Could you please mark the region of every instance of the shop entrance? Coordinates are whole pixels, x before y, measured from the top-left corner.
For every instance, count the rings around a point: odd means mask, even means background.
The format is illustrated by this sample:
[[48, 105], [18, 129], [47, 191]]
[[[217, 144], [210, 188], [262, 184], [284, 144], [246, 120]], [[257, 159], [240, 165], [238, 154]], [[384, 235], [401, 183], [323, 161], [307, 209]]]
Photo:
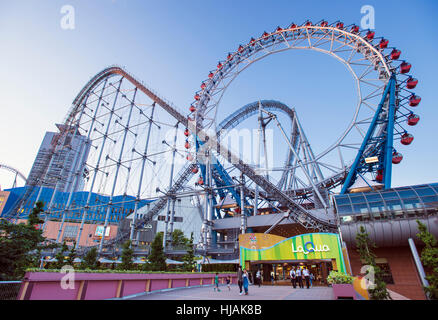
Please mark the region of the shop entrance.
[[305, 260], [301, 261], [249, 261], [249, 267], [250, 279], [253, 284], [257, 270], [261, 270], [262, 276], [262, 285], [291, 285], [290, 272], [293, 267], [303, 269], [305, 266], [313, 276], [313, 286], [327, 286], [327, 277], [331, 270], [333, 270], [333, 264], [331, 260]]

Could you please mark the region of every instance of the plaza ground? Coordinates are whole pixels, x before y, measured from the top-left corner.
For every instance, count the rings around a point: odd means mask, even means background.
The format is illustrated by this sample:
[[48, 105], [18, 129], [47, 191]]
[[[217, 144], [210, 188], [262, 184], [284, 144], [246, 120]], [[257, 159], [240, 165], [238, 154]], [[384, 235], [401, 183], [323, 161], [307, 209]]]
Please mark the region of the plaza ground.
[[250, 285], [248, 295], [239, 295], [239, 287], [236, 285], [232, 285], [229, 291], [226, 285], [222, 285], [219, 292], [214, 291], [213, 286], [179, 289], [167, 291], [156, 292], [138, 295], [128, 300], [334, 300], [333, 291], [331, 287], [316, 287], [300, 289], [294, 289], [290, 286], [261, 286], [261, 287]]

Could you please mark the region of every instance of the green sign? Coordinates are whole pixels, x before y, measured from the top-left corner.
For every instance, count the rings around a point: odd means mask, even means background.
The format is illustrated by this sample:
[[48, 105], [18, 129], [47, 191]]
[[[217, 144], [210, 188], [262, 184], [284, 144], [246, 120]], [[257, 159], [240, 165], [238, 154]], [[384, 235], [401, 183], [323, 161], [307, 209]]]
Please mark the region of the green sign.
[[[285, 239], [269, 247], [257, 249], [246, 247], [240, 244], [240, 262], [243, 267], [246, 261], [274, 261], [278, 260], [283, 261], [304, 260], [327, 259], [335, 259], [337, 270], [345, 273], [346, 269], [343, 257], [342, 249], [338, 234], [332, 233], [311, 233], [299, 235], [291, 238]], [[253, 244], [257, 241], [258, 234], [251, 234]], [[268, 235], [262, 235], [265, 237]]]

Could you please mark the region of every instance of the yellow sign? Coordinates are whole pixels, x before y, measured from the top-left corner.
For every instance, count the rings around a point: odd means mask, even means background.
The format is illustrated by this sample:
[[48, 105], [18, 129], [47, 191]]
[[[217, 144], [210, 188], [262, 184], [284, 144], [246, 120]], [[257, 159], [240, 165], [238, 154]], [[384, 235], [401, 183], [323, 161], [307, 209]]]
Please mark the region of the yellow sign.
[[343, 254], [338, 234], [330, 233], [314, 233], [304, 234], [289, 238], [286, 238], [274, 235], [254, 233], [242, 234], [239, 236], [240, 254], [240, 260], [242, 267], [248, 261], [276, 261], [281, 260], [285, 261], [302, 260], [328, 259], [333, 260], [333, 267], [341, 272], [346, 272]]

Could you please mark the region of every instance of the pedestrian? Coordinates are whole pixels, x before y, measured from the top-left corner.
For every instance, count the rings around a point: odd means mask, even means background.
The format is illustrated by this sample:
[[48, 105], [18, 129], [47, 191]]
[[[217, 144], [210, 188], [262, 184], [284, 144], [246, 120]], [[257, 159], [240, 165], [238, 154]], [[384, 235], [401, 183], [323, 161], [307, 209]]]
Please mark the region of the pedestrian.
[[261, 271], [259, 270], [257, 270], [256, 275], [256, 281], [258, 285], [259, 288], [261, 285]]
[[245, 295], [249, 295], [248, 294], [249, 278], [248, 273], [245, 268], [243, 271], [242, 277], [243, 279], [243, 286], [245, 294]]
[[298, 283], [300, 288], [303, 288], [303, 285], [302, 272], [300, 267], [298, 267], [296, 271], [296, 275]]
[[271, 279], [271, 283], [274, 284], [274, 273], [272, 270], [270, 274]]
[[243, 273], [242, 268], [240, 265], [237, 273], [237, 276], [238, 284], [240, 292], [239, 295], [242, 295], [243, 294], [242, 290], [243, 282]]
[[290, 276], [292, 285], [295, 290], [296, 286], [296, 274], [295, 267], [292, 267], [292, 268], [290, 272]]
[[303, 274], [303, 276], [305, 279], [307, 289], [309, 289], [310, 281], [310, 273], [308, 269], [306, 268], [308, 267], [304, 267]]
[[229, 275], [226, 280], [228, 289], [229, 289], [230, 292], [231, 288], [231, 276]]
[[310, 286], [313, 287], [313, 283], [314, 277], [313, 273], [310, 273]]
[[214, 280], [214, 291], [216, 291], [216, 289], [219, 293], [221, 290], [219, 288], [219, 277], [217, 272]]

